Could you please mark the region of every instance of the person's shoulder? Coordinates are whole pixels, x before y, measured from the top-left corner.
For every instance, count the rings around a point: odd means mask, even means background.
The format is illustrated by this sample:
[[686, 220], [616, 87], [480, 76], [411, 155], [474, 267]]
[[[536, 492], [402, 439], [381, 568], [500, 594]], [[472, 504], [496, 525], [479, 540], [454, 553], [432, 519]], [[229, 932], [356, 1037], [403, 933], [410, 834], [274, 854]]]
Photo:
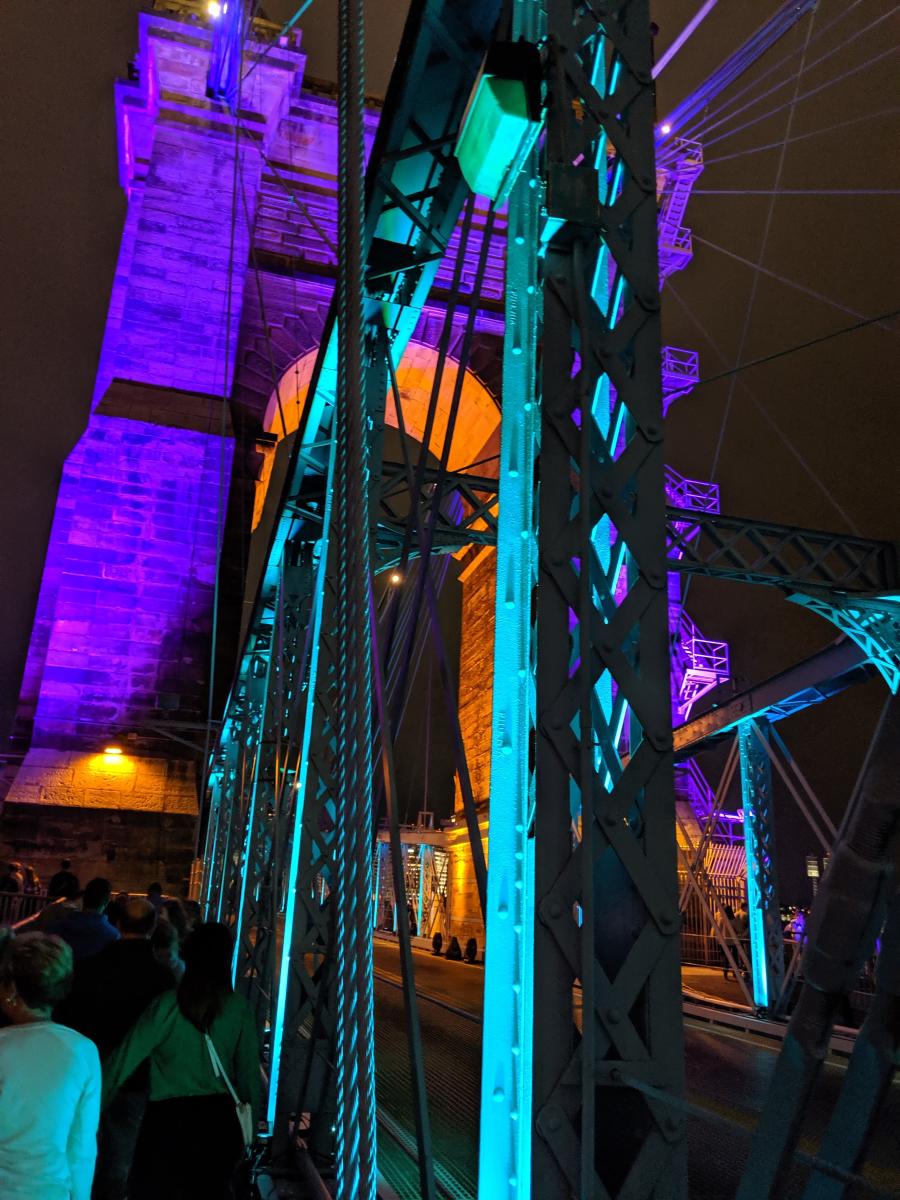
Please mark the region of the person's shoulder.
[[[26, 1025], [22, 1025], [11, 1028], [22, 1032], [28, 1044], [29, 1055], [47, 1053], [58, 1059], [65, 1056], [80, 1061], [89, 1069], [96, 1068], [99, 1072], [99, 1057], [96, 1045], [92, 1040], [68, 1026], [54, 1021], [44, 1021]], [[3, 1033], [8, 1033], [13, 1031], [4, 1029]]]
[[253, 1020], [253, 1010], [245, 998], [236, 992], [229, 992], [224, 1001], [222, 1011], [225, 1018], [238, 1023]]
[[174, 988], [169, 988], [155, 996], [148, 1004], [144, 1011], [146, 1015], [164, 1017], [177, 1007], [177, 996]]
[[97, 1049], [95, 1043], [89, 1038], [77, 1031], [67, 1026], [54, 1021], [47, 1023], [46, 1028], [55, 1039], [63, 1041], [79, 1053], [91, 1058], [97, 1057]]
[[225, 996], [222, 1003], [222, 1011], [230, 1013], [242, 1013], [244, 1009], [249, 1007], [244, 997], [234, 991], [229, 991]]

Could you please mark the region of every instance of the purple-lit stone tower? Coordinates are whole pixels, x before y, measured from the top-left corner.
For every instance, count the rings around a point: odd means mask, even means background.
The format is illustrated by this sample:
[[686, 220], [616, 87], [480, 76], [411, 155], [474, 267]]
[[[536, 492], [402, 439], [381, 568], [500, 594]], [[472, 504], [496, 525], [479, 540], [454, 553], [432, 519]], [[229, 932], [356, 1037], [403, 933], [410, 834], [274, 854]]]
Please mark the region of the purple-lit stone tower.
[[[249, 253], [249, 233], [258, 203], [262, 160], [255, 144], [269, 146], [301, 78], [303, 58], [295, 49], [274, 46], [247, 83], [240, 114], [250, 134], [239, 138], [225, 108], [206, 99], [209, 30], [144, 12], [132, 80], [118, 84], [116, 95], [121, 182], [129, 199], [89, 423], [64, 468], [20, 697], [18, 732], [30, 745], [6, 799], [2, 838], [9, 850], [47, 870], [61, 853], [71, 854], [83, 876], [96, 872], [114, 876], [118, 886], [142, 887], [166, 864], [169, 885], [178, 885], [190, 866], [197, 809], [197, 754], [183, 745], [204, 737], [217, 554], [225, 518], [233, 454], [232, 417], [222, 398], [231, 395]], [[233, 201], [248, 209], [234, 222]]]

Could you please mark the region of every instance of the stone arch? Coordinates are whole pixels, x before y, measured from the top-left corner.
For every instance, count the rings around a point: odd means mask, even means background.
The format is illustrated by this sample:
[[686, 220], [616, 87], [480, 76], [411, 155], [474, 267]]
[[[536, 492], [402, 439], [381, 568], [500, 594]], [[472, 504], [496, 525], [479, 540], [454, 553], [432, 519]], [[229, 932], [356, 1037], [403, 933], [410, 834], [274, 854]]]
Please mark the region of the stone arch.
[[[299, 358], [283, 372], [278, 386], [269, 396], [262, 423], [265, 440], [259, 444], [264, 456], [257, 479], [252, 526], [255, 530], [261, 518], [278, 444], [297, 430], [304, 408], [318, 350], [311, 350]], [[470, 368], [464, 374], [459, 409], [448, 460], [449, 470], [459, 470], [497, 452], [499, 448], [500, 409], [496, 397]], [[395, 372], [402, 401], [404, 421], [408, 435], [420, 443], [423, 439], [432, 386], [439, 356], [438, 350], [424, 343], [410, 341]], [[448, 356], [444, 367], [436, 417], [428, 449], [435, 458], [440, 457], [447, 429], [450, 407], [459, 369], [458, 360]], [[398, 423], [393, 394], [389, 389], [386, 399], [385, 415], [386, 425], [397, 429]], [[496, 464], [486, 464], [475, 469], [477, 474], [496, 475]]]

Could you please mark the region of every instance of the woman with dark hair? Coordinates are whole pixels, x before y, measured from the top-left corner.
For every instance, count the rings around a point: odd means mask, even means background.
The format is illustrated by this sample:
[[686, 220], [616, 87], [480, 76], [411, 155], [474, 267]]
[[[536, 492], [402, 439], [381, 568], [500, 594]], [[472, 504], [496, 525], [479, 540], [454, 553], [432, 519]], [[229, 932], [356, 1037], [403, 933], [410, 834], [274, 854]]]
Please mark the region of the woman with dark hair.
[[58, 937], [38, 931], [13, 936], [7, 930], [0, 951], [0, 1010], [11, 1024], [0, 1030], [0, 1196], [7, 1200], [89, 1200], [95, 1164], [100, 1094], [100, 1063], [95, 1045], [86, 1037], [52, 1020], [52, 1010], [68, 993], [73, 979], [73, 956], [70, 947]]
[[232, 1195], [232, 1180], [243, 1155], [244, 1139], [232, 1090], [241, 1102], [251, 1106], [254, 1129], [258, 1120], [260, 1096], [260, 1063], [257, 1037], [249, 1005], [233, 992], [231, 981], [232, 936], [226, 925], [210, 923], [199, 926], [188, 938], [182, 950], [186, 970], [176, 992], [165, 993], [150, 1004], [136, 1024], [104, 1064], [103, 1105], [107, 1105], [136, 1067], [149, 1058], [150, 1068], [149, 1101], [138, 1140], [128, 1188], [128, 1200], [224, 1200]]

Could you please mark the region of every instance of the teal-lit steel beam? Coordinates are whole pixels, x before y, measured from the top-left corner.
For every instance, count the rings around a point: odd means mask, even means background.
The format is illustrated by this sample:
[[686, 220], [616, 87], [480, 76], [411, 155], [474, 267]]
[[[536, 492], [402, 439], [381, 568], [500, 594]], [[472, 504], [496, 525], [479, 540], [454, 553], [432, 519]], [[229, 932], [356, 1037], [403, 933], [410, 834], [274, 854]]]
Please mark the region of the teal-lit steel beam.
[[858, 645], [867, 659], [882, 676], [893, 695], [900, 691], [900, 594], [857, 597], [823, 596], [812, 594], [794, 593], [789, 599], [830, 621]]
[[766, 721], [750, 719], [742, 722], [739, 728], [740, 763], [750, 948], [754, 1002], [758, 1008], [770, 1015], [777, 1015], [784, 982], [783, 934], [780, 919], [775, 851], [774, 809], [771, 762], [767, 744], [769, 735]]
[[[534, 800], [535, 638], [533, 599], [537, 578], [534, 477], [539, 451], [540, 423], [537, 354], [542, 305], [537, 255], [542, 195], [537, 152], [532, 150], [511, 191], [508, 219], [502, 413], [499, 476], [499, 511], [496, 528], [497, 551], [487, 891], [478, 1192], [479, 1200], [527, 1200], [531, 1197], [534, 875], [534, 839], [530, 835]], [[541, 8], [527, 0], [514, 0], [512, 36], [536, 43], [541, 35]]]

